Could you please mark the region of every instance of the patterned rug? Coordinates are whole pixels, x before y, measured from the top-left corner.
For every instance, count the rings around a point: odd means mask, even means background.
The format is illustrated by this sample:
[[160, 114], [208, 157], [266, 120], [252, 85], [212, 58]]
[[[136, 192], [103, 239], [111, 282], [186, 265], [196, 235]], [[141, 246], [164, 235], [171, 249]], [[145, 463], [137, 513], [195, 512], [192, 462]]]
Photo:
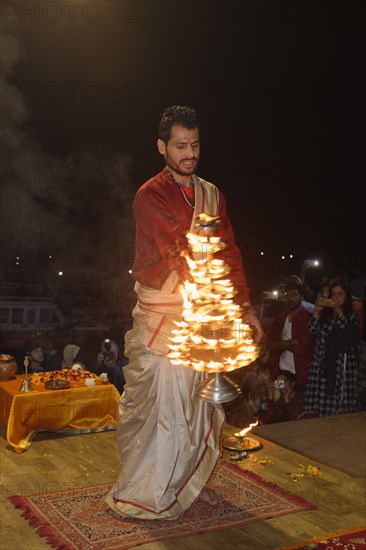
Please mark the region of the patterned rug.
[[275, 550], [356, 550], [365, 550], [366, 546], [366, 526], [363, 526], [343, 531], [339, 531], [316, 538], [310, 539], [299, 544], [278, 548]]
[[222, 462], [212, 476], [209, 486], [220, 500], [219, 506], [211, 506], [198, 499], [191, 508], [176, 520], [140, 520], [117, 517], [103, 501], [112, 484], [74, 488], [56, 493], [8, 497], [14, 506], [23, 510], [23, 515], [36, 530], [38, 535], [45, 538], [52, 547], [64, 550], [110, 550], [114, 549], [123, 550], [151, 542], [184, 537], [206, 532], [241, 527], [251, 523], [288, 514], [316, 508], [316, 506], [299, 497], [284, 491], [278, 486], [267, 482], [254, 473], [242, 469], [235, 465]]

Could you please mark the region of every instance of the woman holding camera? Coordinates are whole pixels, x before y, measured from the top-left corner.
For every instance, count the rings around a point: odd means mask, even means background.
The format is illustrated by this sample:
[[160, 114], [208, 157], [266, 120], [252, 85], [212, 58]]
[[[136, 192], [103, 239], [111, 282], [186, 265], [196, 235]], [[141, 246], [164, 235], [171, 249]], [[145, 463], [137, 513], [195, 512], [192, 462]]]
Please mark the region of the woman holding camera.
[[359, 338], [358, 327], [358, 316], [353, 310], [351, 288], [348, 282], [338, 280], [331, 285], [329, 292], [329, 299], [318, 297], [315, 306], [313, 315], [309, 322], [309, 330], [317, 337], [305, 392], [305, 410], [323, 416], [349, 413], [358, 411], [357, 399], [358, 379], [358, 361], [357, 346]]
[[[275, 380], [267, 387], [268, 401], [268, 411], [264, 422], [265, 424], [295, 420], [303, 413], [304, 397], [304, 393], [296, 390], [296, 375], [290, 371], [282, 370], [277, 376]], [[275, 391], [280, 392], [279, 398], [275, 399]]]

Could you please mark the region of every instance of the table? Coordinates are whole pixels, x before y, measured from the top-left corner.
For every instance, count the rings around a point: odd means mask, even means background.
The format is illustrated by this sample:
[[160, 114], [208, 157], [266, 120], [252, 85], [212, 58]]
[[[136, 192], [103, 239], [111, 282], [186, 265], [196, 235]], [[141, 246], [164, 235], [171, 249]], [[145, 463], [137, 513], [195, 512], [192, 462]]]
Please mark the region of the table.
[[70, 431], [74, 433], [85, 433], [115, 428], [117, 424], [118, 404], [121, 396], [113, 384], [103, 384], [97, 379], [94, 386], [87, 387], [84, 380], [71, 382], [70, 388], [61, 390], [47, 390], [43, 384], [32, 384], [33, 392], [19, 392], [24, 375], [18, 375], [9, 380], [0, 382], [0, 423], [7, 427], [7, 440], [15, 452], [21, 453], [27, 450], [31, 443], [32, 438], [37, 431]]

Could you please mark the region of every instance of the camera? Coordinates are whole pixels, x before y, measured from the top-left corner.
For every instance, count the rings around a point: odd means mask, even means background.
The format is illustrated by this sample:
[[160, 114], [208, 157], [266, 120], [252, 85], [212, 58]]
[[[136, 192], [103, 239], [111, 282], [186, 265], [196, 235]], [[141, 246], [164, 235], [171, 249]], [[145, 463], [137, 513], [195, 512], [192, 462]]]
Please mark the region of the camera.
[[274, 383], [274, 387], [278, 389], [283, 389], [284, 387], [284, 380], [275, 380]]
[[318, 305], [322, 307], [334, 307], [334, 303], [332, 299], [331, 298], [321, 297], [318, 300]]
[[106, 339], [103, 341], [103, 345], [106, 351], [103, 353], [103, 357], [105, 361], [108, 361], [113, 359], [114, 357], [114, 353], [111, 351], [112, 343], [110, 339]]

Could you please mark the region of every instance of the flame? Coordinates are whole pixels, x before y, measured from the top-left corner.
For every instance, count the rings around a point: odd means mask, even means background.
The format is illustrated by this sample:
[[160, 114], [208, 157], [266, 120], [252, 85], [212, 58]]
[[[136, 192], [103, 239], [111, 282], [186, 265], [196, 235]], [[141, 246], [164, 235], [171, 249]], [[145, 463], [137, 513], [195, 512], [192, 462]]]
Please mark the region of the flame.
[[249, 427], [246, 428], [239, 432], [234, 434], [235, 437], [244, 437], [252, 428], [257, 426], [259, 424], [259, 420], [257, 419], [255, 423], [250, 423]]
[[224, 260], [212, 257], [215, 253], [227, 247], [221, 242], [219, 237], [211, 235], [210, 231], [204, 230], [203, 234], [187, 233], [187, 239], [191, 251], [186, 250], [181, 253], [188, 263], [193, 282], [185, 281], [180, 289], [183, 301], [182, 320], [174, 322], [177, 328], [173, 330], [171, 335], [168, 356], [173, 364], [186, 366], [197, 371], [214, 372], [231, 371], [248, 365], [258, 357], [259, 350], [252, 338], [252, 329], [248, 324], [244, 324], [241, 318], [242, 312], [241, 307], [233, 302], [233, 298], [236, 292], [230, 280], [223, 278], [230, 272], [230, 267], [225, 264]]

